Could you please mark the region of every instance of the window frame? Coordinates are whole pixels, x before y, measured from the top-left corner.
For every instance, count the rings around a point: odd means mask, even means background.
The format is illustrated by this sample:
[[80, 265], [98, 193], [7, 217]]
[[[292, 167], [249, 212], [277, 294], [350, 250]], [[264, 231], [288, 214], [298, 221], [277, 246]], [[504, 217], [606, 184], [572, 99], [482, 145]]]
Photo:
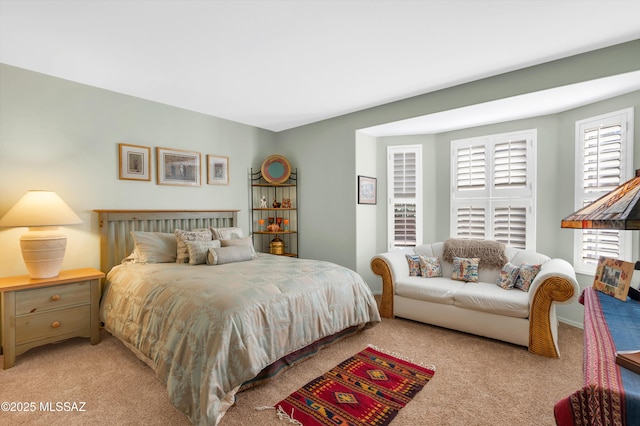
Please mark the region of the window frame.
[[[465, 237], [459, 233], [458, 222], [458, 210], [470, 206], [482, 206], [485, 210], [484, 239], [494, 239], [496, 228], [496, 209], [507, 207], [525, 208], [525, 220], [526, 226], [524, 234], [526, 250], [535, 250], [536, 244], [536, 193], [537, 129], [529, 129], [519, 131], [451, 141], [451, 193], [450, 236]], [[524, 148], [525, 182], [517, 187], [497, 187], [496, 182], [496, 148], [507, 143], [525, 141]], [[479, 153], [484, 151], [484, 159], [480, 160], [480, 153], [475, 156], [475, 169], [473, 173], [477, 182], [484, 181], [484, 186], [468, 189], [457, 184], [460, 171], [458, 157], [461, 151], [474, 148]], [[515, 146], [513, 152], [522, 148]]]
[[412, 247], [405, 245], [395, 245], [395, 209], [396, 201], [394, 187], [395, 182], [394, 177], [395, 167], [393, 155], [397, 152], [414, 152], [416, 157], [415, 184], [416, 185], [415, 192], [416, 192], [415, 201], [416, 210], [415, 215], [416, 221], [415, 225], [416, 239], [415, 246], [423, 244], [423, 223], [424, 219], [423, 198], [423, 184], [422, 173], [423, 161], [422, 154], [423, 156], [422, 144], [413, 144], [409, 145], [391, 145], [387, 146], [387, 216], [387, 244], [388, 250], [392, 250], [404, 247]]
[[[585, 195], [584, 186], [584, 152], [583, 141], [584, 129], [599, 126], [621, 124], [620, 171], [620, 185], [634, 176], [633, 162], [634, 134], [634, 107], [624, 109], [615, 111], [575, 121], [575, 165], [574, 188], [574, 209], [577, 210], [610, 191], [609, 190], [593, 191], [591, 195]], [[583, 254], [584, 232], [594, 232], [590, 230], [575, 229], [574, 233], [573, 256], [573, 265], [576, 272], [587, 275], [594, 275], [597, 267], [597, 260], [589, 262], [583, 261]], [[619, 258], [623, 260], [632, 258], [632, 236], [629, 231], [617, 231], [619, 235], [618, 245], [619, 249]], [[607, 229], [598, 232], [609, 232]]]

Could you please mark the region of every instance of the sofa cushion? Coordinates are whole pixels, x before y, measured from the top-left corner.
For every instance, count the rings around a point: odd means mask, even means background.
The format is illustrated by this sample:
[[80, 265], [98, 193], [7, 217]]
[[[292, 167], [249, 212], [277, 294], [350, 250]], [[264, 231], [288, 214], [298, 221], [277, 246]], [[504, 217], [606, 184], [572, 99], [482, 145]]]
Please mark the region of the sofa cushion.
[[512, 264], [519, 265], [522, 263], [535, 264], [544, 264], [551, 259], [546, 255], [530, 251], [518, 249], [515, 249], [513, 255], [509, 260]]
[[418, 255], [406, 254], [407, 263], [408, 263], [409, 272], [409, 276], [421, 276], [420, 261], [419, 257]]
[[[465, 286], [465, 282], [451, 280], [449, 277], [439, 277], [426, 279], [422, 277], [407, 277], [396, 283], [395, 295], [417, 300], [422, 300], [451, 305], [454, 303], [454, 294], [460, 289]], [[522, 292], [517, 292], [523, 294]]]
[[456, 291], [454, 305], [463, 308], [494, 313], [494, 314], [520, 318], [527, 318], [529, 315], [529, 298], [527, 293], [519, 291], [507, 291], [501, 288], [494, 283], [477, 282], [479, 283], [468, 283]]
[[511, 289], [515, 287], [515, 283], [520, 269], [519, 266], [515, 265], [509, 262], [505, 265], [504, 265], [500, 272], [500, 276], [497, 281], [497, 285], [504, 289]]
[[478, 267], [480, 259], [478, 258], [465, 258], [455, 257], [453, 260], [453, 269], [451, 279], [456, 280], [470, 282], [478, 282]]
[[515, 287], [526, 292], [528, 292], [531, 285], [533, 281], [541, 269], [541, 265], [537, 264], [538, 265], [523, 263], [520, 266], [519, 273], [515, 283]]
[[426, 278], [442, 277], [442, 270], [439, 259], [438, 257], [434, 257], [419, 255], [421, 275]]

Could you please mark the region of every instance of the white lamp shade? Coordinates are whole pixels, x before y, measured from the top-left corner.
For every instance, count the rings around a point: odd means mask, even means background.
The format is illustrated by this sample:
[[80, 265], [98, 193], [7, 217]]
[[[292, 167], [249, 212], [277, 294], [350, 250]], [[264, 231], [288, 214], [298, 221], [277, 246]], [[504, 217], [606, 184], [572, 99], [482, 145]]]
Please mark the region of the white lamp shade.
[[5, 227], [27, 227], [48, 226], [69, 225], [83, 223], [80, 218], [54, 191], [48, 191], [30, 190], [0, 219], [0, 226]]
[[24, 261], [31, 278], [38, 279], [54, 277], [58, 275], [62, 264], [66, 247], [67, 237], [57, 229], [59, 225], [68, 225], [82, 223], [82, 221], [54, 191], [28, 191], [0, 220], [0, 227], [29, 227], [29, 231], [21, 236], [20, 243]]

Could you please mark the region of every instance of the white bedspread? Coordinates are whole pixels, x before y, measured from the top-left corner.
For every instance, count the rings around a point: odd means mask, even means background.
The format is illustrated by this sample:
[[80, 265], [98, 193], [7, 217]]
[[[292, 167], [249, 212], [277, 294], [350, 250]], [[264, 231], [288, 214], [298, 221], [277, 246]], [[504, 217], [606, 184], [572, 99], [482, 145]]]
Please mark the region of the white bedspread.
[[154, 370], [158, 378], [167, 384], [170, 400], [196, 424], [216, 424], [231, 404], [240, 385], [280, 358], [320, 339], [353, 326], [365, 327], [380, 321], [376, 303], [368, 286], [357, 273], [332, 263], [261, 254], [255, 260], [216, 266], [167, 263], [159, 264], [131, 264], [115, 266], [107, 277], [107, 286], [101, 303], [100, 316], [107, 330], [121, 340]]

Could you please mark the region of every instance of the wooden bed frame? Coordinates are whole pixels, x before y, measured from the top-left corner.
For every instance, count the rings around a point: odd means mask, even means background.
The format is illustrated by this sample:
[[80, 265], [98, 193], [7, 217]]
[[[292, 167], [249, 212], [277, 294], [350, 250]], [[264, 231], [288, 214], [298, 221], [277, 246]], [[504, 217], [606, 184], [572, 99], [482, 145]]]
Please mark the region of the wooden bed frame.
[[239, 210], [94, 210], [99, 215], [100, 243], [100, 270], [106, 274], [111, 268], [120, 263], [133, 249], [133, 240], [130, 231], [160, 232], [173, 233], [175, 229], [189, 230], [212, 227], [219, 228], [237, 226], [237, 215]]

